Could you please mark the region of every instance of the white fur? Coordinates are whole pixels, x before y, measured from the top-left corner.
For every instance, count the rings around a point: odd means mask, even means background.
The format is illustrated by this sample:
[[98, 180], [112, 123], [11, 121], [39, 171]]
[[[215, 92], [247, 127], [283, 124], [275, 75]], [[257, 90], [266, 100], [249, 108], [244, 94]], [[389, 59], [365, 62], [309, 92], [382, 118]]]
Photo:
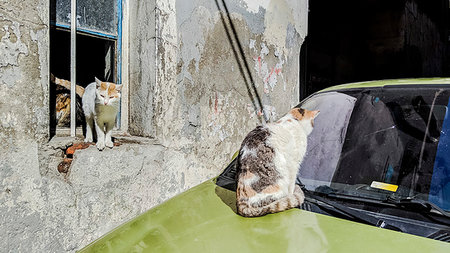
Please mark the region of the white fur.
[[255, 175], [253, 177], [246, 179], [242, 179], [242, 183], [247, 186], [249, 186], [258, 181], [259, 180], [259, 176]]
[[117, 114], [119, 110], [120, 100], [120, 92], [117, 98], [109, 98], [106, 91], [100, 92], [97, 88], [98, 79], [95, 80], [97, 81], [90, 84], [85, 88], [85, 92], [82, 98], [83, 109], [86, 119], [86, 135], [85, 142], [93, 142], [93, 130], [94, 126], [97, 136], [97, 141], [96, 145], [99, 150], [102, 150], [106, 147], [113, 148], [113, 143], [111, 139], [111, 132], [114, 127]]
[[290, 113], [281, 118], [282, 123], [278, 124], [271, 124], [267, 126], [272, 133], [266, 142], [275, 150], [274, 163], [279, 173], [283, 175], [278, 182], [278, 184], [281, 188], [283, 192], [290, 194], [294, 192], [295, 181], [300, 162], [302, 161], [306, 152], [307, 142], [307, 137], [311, 132], [313, 128], [311, 123], [311, 119], [296, 120]]
[[271, 193], [258, 193], [252, 197], [248, 199], [248, 203], [251, 205], [259, 203], [264, 200], [268, 197], [271, 197], [276, 199], [280, 199], [285, 196], [286, 196], [286, 193], [282, 191], [277, 191], [279, 192]]
[[244, 146], [241, 151], [241, 157], [243, 158], [247, 156], [251, 156], [256, 157], [257, 153], [256, 155], [256, 150], [252, 149], [250, 149], [246, 146]]

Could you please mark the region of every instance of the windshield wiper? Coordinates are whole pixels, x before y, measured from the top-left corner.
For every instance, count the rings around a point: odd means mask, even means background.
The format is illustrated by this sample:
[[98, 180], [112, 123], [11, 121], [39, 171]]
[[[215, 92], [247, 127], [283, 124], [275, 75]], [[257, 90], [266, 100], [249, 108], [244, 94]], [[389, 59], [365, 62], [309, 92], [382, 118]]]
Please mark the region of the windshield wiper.
[[[431, 213], [439, 214], [447, 218], [450, 218], [450, 214], [433, 203], [429, 201], [416, 198], [413, 197], [401, 198], [388, 197], [386, 200], [387, 203], [390, 203], [395, 205], [398, 207], [410, 210], [428, 214]], [[450, 225], [450, 221], [448, 222], [443, 222]]]
[[[336, 202], [320, 196], [314, 193], [309, 191], [302, 187], [306, 197], [310, 198], [323, 203], [335, 209], [341, 213], [349, 217], [353, 220], [366, 224], [378, 227], [403, 232], [400, 228], [387, 224], [384, 220], [369, 215], [362, 211], [358, 211], [350, 208], [344, 205], [342, 205]], [[330, 193], [330, 196], [324, 194], [325, 196], [330, 197], [334, 197], [335, 195], [334, 193]], [[319, 208], [330, 209], [322, 205], [321, 204]]]

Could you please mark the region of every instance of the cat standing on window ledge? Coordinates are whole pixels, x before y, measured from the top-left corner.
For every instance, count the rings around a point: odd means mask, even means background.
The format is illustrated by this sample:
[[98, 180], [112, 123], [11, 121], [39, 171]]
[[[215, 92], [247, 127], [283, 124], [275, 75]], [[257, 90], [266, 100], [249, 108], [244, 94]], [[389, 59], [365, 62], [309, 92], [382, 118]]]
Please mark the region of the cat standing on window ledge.
[[294, 108], [290, 112], [275, 123], [270, 123], [265, 126], [259, 126], [250, 132], [243, 141], [240, 150], [238, 160], [237, 187], [236, 194], [237, 206], [237, 210], [240, 215], [247, 217], [252, 217], [261, 216], [266, 214], [279, 212], [296, 207], [303, 203], [304, 199], [304, 193], [295, 182], [299, 166], [306, 152], [307, 140], [307, 136], [312, 132], [314, 125], [314, 119], [319, 113], [319, 111], [311, 111], [299, 108]]
[[98, 150], [102, 150], [106, 147], [113, 148], [113, 143], [111, 137], [112, 130], [115, 125], [116, 117], [118, 113], [120, 104], [120, 93], [122, 86], [109, 82], [103, 82], [96, 78], [94, 82], [88, 85], [85, 89], [82, 99], [82, 105], [86, 121], [86, 135], [85, 142], [93, 142], [93, 134], [94, 126], [97, 137], [97, 141], [96, 146]]

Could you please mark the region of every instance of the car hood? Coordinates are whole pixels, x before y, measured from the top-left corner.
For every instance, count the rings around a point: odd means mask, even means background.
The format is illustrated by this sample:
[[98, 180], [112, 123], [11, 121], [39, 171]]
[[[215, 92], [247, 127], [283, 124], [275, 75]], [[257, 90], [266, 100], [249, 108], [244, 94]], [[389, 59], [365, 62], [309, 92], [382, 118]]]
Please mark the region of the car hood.
[[298, 209], [293, 209], [279, 213], [256, 218], [245, 218], [236, 214], [235, 201], [235, 193], [215, 185], [214, 180], [209, 180], [151, 209], [121, 226], [84, 248], [81, 252], [238, 252], [323, 252], [327, 251], [338, 252], [360, 251], [373, 252], [450, 252], [450, 244], [420, 237], [375, 227]]

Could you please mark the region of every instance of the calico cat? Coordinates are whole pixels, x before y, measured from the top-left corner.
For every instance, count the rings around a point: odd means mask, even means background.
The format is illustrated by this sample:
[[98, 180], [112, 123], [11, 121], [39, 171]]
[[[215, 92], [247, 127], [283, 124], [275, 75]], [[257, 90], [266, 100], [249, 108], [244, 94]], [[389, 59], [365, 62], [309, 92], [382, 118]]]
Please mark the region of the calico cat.
[[82, 105], [86, 120], [86, 135], [85, 142], [93, 142], [93, 136], [94, 126], [97, 137], [97, 141], [96, 146], [98, 150], [102, 150], [106, 147], [113, 148], [113, 143], [111, 137], [112, 130], [115, 125], [116, 117], [119, 110], [122, 85], [115, 84], [110, 82], [103, 82], [96, 78], [94, 82], [88, 85], [85, 89], [82, 99]]
[[[55, 115], [56, 125], [59, 127], [70, 127], [70, 108], [71, 104], [70, 93], [71, 85], [70, 81], [69, 81], [55, 77], [53, 74], [50, 74], [50, 81], [57, 85], [55, 89]], [[76, 85], [76, 94], [78, 95], [76, 101], [76, 120], [77, 124], [83, 122], [84, 116], [81, 107], [81, 98], [84, 93], [84, 89], [81, 85]]]
[[[56, 97], [55, 110], [56, 116], [55, 114], [56, 123], [57, 127], [70, 127], [70, 111], [71, 103], [70, 94], [64, 89], [56, 88]], [[76, 119], [77, 125], [82, 124], [84, 117], [81, 107], [81, 98], [76, 100], [76, 108], [77, 106], [76, 115]]]
[[[61, 79], [56, 77], [52, 74], [50, 74], [50, 78], [52, 82], [61, 86], [69, 90], [71, 89], [71, 82], [67, 80]], [[77, 84], [75, 89], [76, 93], [79, 97], [82, 97], [85, 91], [85, 88]]]
[[319, 111], [311, 111], [299, 108], [295, 108], [275, 123], [270, 123], [265, 126], [258, 126], [247, 135], [243, 141], [240, 150], [238, 160], [237, 185], [236, 196], [238, 213], [245, 217], [252, 217], [261, 216], [270, 213], [275, 213], [296, 207], [303, 203], [304, 199], [304, 195], [299, 186], [295, 184], [296, 176], [301, 162], [306, 152], [307, 141], [307, 137], [313, 129], [314, 125], [314, 119], [319, 113]]

